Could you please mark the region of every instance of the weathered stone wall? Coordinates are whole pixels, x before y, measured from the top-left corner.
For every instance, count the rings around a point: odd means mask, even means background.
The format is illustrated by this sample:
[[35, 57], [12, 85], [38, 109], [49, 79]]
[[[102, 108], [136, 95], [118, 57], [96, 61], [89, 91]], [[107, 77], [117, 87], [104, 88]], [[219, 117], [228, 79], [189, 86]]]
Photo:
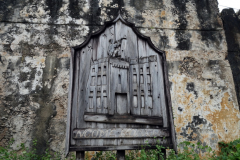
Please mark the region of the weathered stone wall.
[[217, 0], [93, 0], [10, 0], [8, 1], [0, 1], [0, 53], [1, 57], [0, 66], [0, 99], [0, 145], [6, 145], [10, 138], [15, 138], [13, 149], [22, 142], [31, 145], [31, 139], [37, 139], [39, 143], [38, 148], [39, 153], [43, 152], [49, 142], [50, 148], [55, 151], [63, 151], [65, 138], [66, 117], [68, 85], [69, 81], [69, 67], [70, 47], [81, 44], [86, 39], [88, 34], [101, 28], [105, 21], [110, 20], [117, 16], [119, 8], [122, 8], [124, 18], [135, 24], [142, 34], [150, 36], [154, 44], [160, 49], [166, 51], [169, 68], [169, 75], [171, 86], [171, 95], [178, 143], [185, 140], [207, 144], [216, 149], [218, 141], [230, 141], [239, 137], [240, 123], [240, 115], [231, 68], [229, 62], [226, 58], [228, 54], [228, 48], [221, 18], [218, 11]]

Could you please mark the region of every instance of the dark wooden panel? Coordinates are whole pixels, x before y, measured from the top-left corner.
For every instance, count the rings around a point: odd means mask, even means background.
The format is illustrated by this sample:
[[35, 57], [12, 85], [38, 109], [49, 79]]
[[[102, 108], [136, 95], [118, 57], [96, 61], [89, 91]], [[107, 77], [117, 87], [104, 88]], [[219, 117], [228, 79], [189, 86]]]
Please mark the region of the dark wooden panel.
[[[128, 145], [126, 146], [74, 146], [70, 147], [70, 151], [103, 151], [120, 150], [141, 150], [143, 146], [137, 145]], [[156, 149], [156, 145], [151, 146], [147, 145], [143, 147], [146, 149]], [[167, 147], [171, 148], [174, 146], [171, 144], [163, 144], [160, 146], [166, 147], [167, 149]]]
[[148, 117], [144, 118], [145, 117], [138, 117], [129, 115], [123, 116], [125, 115], [119, 116], [121, 115], [99, 115], [97, 114], [93, 115], [89, 115], [85, 114], [84, 117], [84, 121], [93, 122], [111, 123], [122, 123], [122, 124], [126, 123], [141, 124], [158, 125], [162, 125], [163, 123], [162, 118], [160, 117], [155, 117], [157, 118], [152, 117]]

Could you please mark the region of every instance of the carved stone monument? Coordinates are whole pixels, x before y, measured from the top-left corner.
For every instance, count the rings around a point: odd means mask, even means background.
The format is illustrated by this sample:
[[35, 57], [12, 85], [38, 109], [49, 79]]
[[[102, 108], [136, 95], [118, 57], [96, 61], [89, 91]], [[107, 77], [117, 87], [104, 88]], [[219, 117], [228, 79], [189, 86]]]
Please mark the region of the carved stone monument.
[[71, 63], [69, 95], [68, 121], [66, 143], [66, 154], [70, 151], [107, 150], [120, 150], [139, 149], [144, 145], [146, 140], [153, 148], [158, 142], [162, 145], [167, 147], [176, 149], [175, 134], [173, 122], [168, 80], [168, 74], [166, 66], [166, 62], [165, 53], [157, 49], [152, 43], [149, 38], [142, 35], [135, 29], [134, 25], [126, 21], [119, 15], [114, 21], [106, 23], [103, 29], [92, 35], [82, 44], [79, 46], [72, 48], [71, 59]]

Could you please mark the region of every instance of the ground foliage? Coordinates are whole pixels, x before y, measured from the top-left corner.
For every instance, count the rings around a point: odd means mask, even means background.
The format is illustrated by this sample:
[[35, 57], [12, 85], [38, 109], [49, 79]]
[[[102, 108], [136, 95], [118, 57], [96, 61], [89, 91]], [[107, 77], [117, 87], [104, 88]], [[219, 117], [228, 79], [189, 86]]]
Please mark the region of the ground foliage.
[[[156, 145], [156, 149], [146, 149], [149, 145], [142, 146], [141, 150], [126, 151], [126, 157], [125, 155], [126, 160], [156, 160], [160, 159], [173, 160], [198, 160], [202, 159], [215, 160], [240, 160], [240, 138], [229, 143], [219, 142], [220, 151], [217, 155], [209, 146], [205, 146], [200, 143], [195, 144], [187, 141], [181, 142], [178, 147], [181, 148], [177, 154], [172, 150], [167, 149], [168, 151], [167, 157], [164, 153], [165, 148], [160, 145]], [[11, 150], [12, 139], [7, 147], [0, 147], [0, 160], [59, 160], [63, 159], [60, 153], [56, 152], [51, 152], [48, 148], [43, 155], [37, 155], [36, 152], [37, 141], [34, 139], [31, 149], [22, 144], [19, 146], [19, 150]], [[116, 160], [116, 151], [100, 151], [95, 153], [92, 157], [85, 157], [86, 160]], [[76, 159], [73, 155], [67, 159], [72, 160]]]

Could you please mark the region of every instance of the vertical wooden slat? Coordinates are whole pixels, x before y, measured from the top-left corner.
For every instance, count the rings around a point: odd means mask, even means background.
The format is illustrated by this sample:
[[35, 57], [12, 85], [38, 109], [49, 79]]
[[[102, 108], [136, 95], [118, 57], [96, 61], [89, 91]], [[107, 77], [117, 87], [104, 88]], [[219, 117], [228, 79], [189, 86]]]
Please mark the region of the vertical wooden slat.
[[[114, 71], [108, 59], [107, 63], [106, 61], [107, 69], [106, 73], [107, 77], [107, 87], [106, 85], [107, 91], [107, 96], [108, 100], [107, 101], [107, 105], [108, 105], [106, 110], [104, 111], [109, 114], [114, 114], [115, 110], [115, 92], [114, 94], [116, 83], [117, 83], [116, 81], [112, 83], [112, 79], [114, 78], [114, 75], [112, 75], [112, 71], [113, 73]], [[114, 44], [116, 34], [115, 33], [115, 25], [111, 25], [113, 26], [108, 27], [106, 32], [104, 33], [107, 35], [106, 50], [107, 48], [106, 54], [108, 51], [108, 50], [110, 43], [109, 44], [110, 38]], [[115, 145], [117, 145], [117, 140], [115, 139], [116, 140], [107, 139], [109, 140], [105, 140], [100, 143], [104, 146]], [[114, 124], [101, 124], [101, 127], [107, 128], [105, 127], [111, 128], [115, 128], [116, 125]], [[108, 57], [109, 57], [109, 55], [105, 55]]]
[[92, 46], [93, 48], [92, 61], [96, 61], [97, 59], [97, 52], [98, 46], [97, 48], [99, 41], [99, 39], [97, 38], [93, 38], [93, 45]]
[[97, 113], [102, 113], [102, 105], [101, 101], [102, 99], [101, 95], [102, 91], [102, 66], [100, 62], [98, 60], [97, 71], [97, 76], [96, 91], [96, 103]]
[[138, 39], [136, 35], [133, 31], [132, 28], [128, 27], [127, 28], [127, 47], [125, 53], [126, 55], [127, 53], [131, 60], [132, 59], [137, 59], [139, 55], [138, 51], [138, 47], [137, 42], [138, 44]]
[[[71, 137], [73, 137], [72, 134], [73, 132], [72, 131], [75, 127], [76, 129], [77, 119], [77, 115], [76, 115], [78, 103], [78, 90], [79, 84], [78, 86], [79, 74], [79, 64], [80, 56], [79, 52], [81, 52], [81, 49], [80, 51], [76, 51], [73, 56], [74, 56], [73, 59], [73, 67], [74, 65], [73, 74], [74, 79], [73, 81], [74, 85], [73, 83], [73, 95], [72, 104], [71, 121], [72, 121], [71, 124]], [[71, 145], [75, 145], [75, 140], [71, 138]]]
[[96, 86], [95, 88], [97, 74], [96, 73], [96, 66], [92, 61], [91, 65], [90, 72], [87, 84], [87, 89], [86, 94], [87, 94], [89, 99], [88, 102], [88, 106], [86, 107], [86, 111], [89, 112], [95, 112], [96, 110]]
[[163, 68], [164, 75], [165, 89], [166, 97], [167, 95], [166, 99], [168, 107], [168, 111], [170, 124], [171, 132], [171, 143], [173, 144], [173, 148], [177, 154], [178, 150], [177, 152], [177, 146], [176, 135], [174, 123], [173, 114], [171, 99], [170, 92], [170, 87], [168, 75], [167, 63], [166, 59], [166, 55], [165, 52], [162, 56]]
[[122, 48], [121, 53], [125, 52], [124, 53], [124, 57], [130, 57], [130, 59], [134, 59], [138, 58], [138, 48], [137, 43], [138, 39], [136, 35], [132, 29], [124, 24], [120, 21], [118, 21], [115, 25], [115, 36], [116, 34], [115, 40], [117, 41], [122, 39]]
[[164, 97], [165, 96], [164, 92], [164, 88], [162, 88], [163, 85], [161, 81], [159, 81], [159, 79], [164, 76], [160, 74], [161, 65], [162, 65], [161, 61], [158, 60], [159, 54], [157, 54], [148, 44], [147, 47], [147, 53], [148, 51], [150, 58], [151, 56], [150, 60], [154, 60], [153, 62], [149, 62], [150, 68], [151, 79], [151, 83], [153, 87], [152, 88], [152, 94], [153, 102], [152, 100], [153, 105], [152, 112], [152, 116], [158, 116], [163, 117], [162, 110], [166, 110], [161, 108], [165, 106], [163, 104], [162, 106], [161, 97], [161, 93]]
[[[139, 93], [140, 105], [139, 103], [140, 110], [140, 114], [142, 115], [146, 115], [145, 110], [145, 98], [144, 85], [145, 87], [144, 82], [145, 82], [144, 73], [144, 64], [143, 64], [139, 62], [139, 70], [138, 68], [139, 72]], [[139, 59], [140, 59], [147, 56], [146, 49], [146, 41], [145, 43], [142, 39], [138, 38], [138, 53]]]
[[160, 95], [161, 93], [160, 89], [155, 89], [158, 88], [159, 88], [158, 78], [159, 74], [158, 68], [157, 70], [159, 64], [156, 62], [151, 62], [150, 65], [150, 70], [152, 78], [152, 82], [151, 82], [153, 87], [152, 88], [152, 97], [153, 99], [152, 104], [153, 102], [152, 107], [152, 116], [158, 116], [162, 117], [162, 107], [160, 99]]
[[[132, 108], [131, 107], [132, 113], [132, 114], [136, 115], [140, 115], [140, 110], [141, 104], [140, 106], [141, 101], [140, 90], [140, 85], [139, 87], [140, 79], [139, 68], [138, 64], [134, 64], [136, 65], [131, 65], [130, 68], [130, 77], [129, 75], [130, 81], [130, 105]], [[137, 104], [133, 104], [133, 102], [135, 103]]]
[[[121, 88], [120, 93], [122, 93], [121, 97], [125, 99], [123, 99], [120, 101], [122, 102], [116, 105], [119, 105], [122, 111], [121, 110], [121, 114], [126, 114], [130, 111], [127, 109], [131, 108], [129, 106], [130, 102], [129, 93], [129, 87], [128, 74], [128, 70], [126, 69], [119, 69], [119, 75], [117, 76], [121, 76], [117, 78], [121, 78], [118, 80], [120, 81], [118, 85], [120, 85]], [[120, 104], [123, 103], [122, 105]]]
[[101, 79], [102, 77], [102, 84], [101, 97], [102, 109], [102, 113], [107, 114], [108, 112], [107, 97], [108, 99], [107, 95], [108, 89], [107, 80], [108, 74], [107, 76], [108, 71], [107, 73], [108, 69], [108, 63], [104, 61], [105, 62], [101, 64], [102, 70]]
[[97, 60], [107, 57], [108, 57], [107, 50], [108, 52], [109, 41], [110, 39], [114, 40], [115, 39], [114, 36], [115, 31], [114, 26], [109, 26], [111, 27], [106, 28], [106, 30], [98, 37], [99, 39], [97, 47]]
[[144, 71], [139, 73], [143, 76], [143, 84], [141, 84], [141, 92], [140, 90], [141, 94], [142, 105], [141, 110], [141, 115], [148, 116], [150, 111], [149, 110], [148, 101], [148, 97], [147, 76], [148, 72], [147, 74], [147, 69], [145, 69], [149, 66], [148, 65], [147, 63], [142, 63], [144, 64], [141, 64], [140, 70], [142, 70]]
[[[78, 102], [76, 114], [77, 114], [77, 128], [86, 128], [87, 126], [91, 127], [91, 123], [86, 123], [83, 118], [84, 112], [86, 111], [86, 107], [88, 107], [88, 103], [89, 93], [87, 93], [88, 89], [88, 86], [91, 66], [91, 60], [92, 56], [92, 52], [93, 52], [91, 48], [92, 46], [92, 41], [93, 43], [92, 39], [81, 51], [80, 64], [79, 63], [80, 73], [78, 84], [79, 88], [78, 89]], [[78, 140], [78, 144], [79, 143], [83, 145], [90, 145], [91, 141], [89, 140], [84, 141]]]
[[162, 58], [159, 55], [157, 60], [159, 65], [158, 66], [158, 71], [159, 73], [158, 78], [158, 82], [160, 86], [159, 87], [160, 92], [161, 90], [160, 95], [162, 109], [163, 121], [163, 127], [168, 127], [168, 115], [165, 96], [165, 91], [164, 84], [165, 86], [164, 77], [161, 75], [164, 75], [163, 70]]
[[[88, 102], [85, 100], [89, 98], [88, 88], [89, 80], [91, 65], [92, 64], [88, 62], [91, 62], [92, 54], [93, 51], [91, 49], [92, 43], [92, 39], [81, 51], [80, 55], [82, 56], [78, 58], [80, 59], [79, 66], [80, 70], [79, 72], [80, 74], [78, 84], [78, 105], [74, 107], [78, 108], [77, 109], [76, 113], [77, 117], [77, 128], [86, 128], [86, 126], [90, 126], [91, 128], [91, 123], [86, 123], [83, 119], [85, 110], [86, 112], [86, 107], [88, 107]], [[79, 144], [84, 145], [90, 145], [91, 141], [89, 140], [83, 141], [85, 140], [78, 140], [77, 142], [78, 146]]]
[[[144, 86], [145, 102], [145, 110], [143, 111], [143, 115], [146, 115], [151, 116], [151, 111], [152, 99], [149, 98], [149, 85], [151, 86], [150, 80], [151, 82], [150, 68], [149, 63], [144, 63], [144, 70], [143, 68], [144, 74]], [[148, 62], [148, 57], [146, 59]]]
[[104, 52], [105, 46], [104, 48], [105, 45], [106, 37], [105, 33], [102, 33], [99, 37], [99, 41], [97, 47], [97, 60], [102, 59], [104, 56]]
[[88, 91], [87, 85], [89, 80], [90, 70], [90, 63], [92, 55], [92, 49], [90, 49], [92, 46], [92, 39], [81, 52], [80, 65], [80, 72], [79, 81], [78, 86], [79, 84], [78, 95], [79, 104], [77, 107], [78, 109], [76, 114], [78, 115], [77, 122], [77, 127], [79, 128], [86, 127], [85, 121], [83, 120], [83, 116], [86, 108], [88, 105], [87, 100], [89, 96], [89, 93], [85, 93]]
[[68, 96], [68, 101], [67, 118], [66, 133], [65, 150], [65, 155], [67, 156], [69, 152], [70, 140], [70, 135], [71, 129], [70, 131], [71, 125], [71, 118], [72, 102], [72, 96], [73, 80], [73, 72], [74, 56], [74, 52], [75, 52], [73, 48], [71, 48], [70, 66], [70, 72], [69, 70], [70, 77], [69, 81]]
[[[101, 111], [98, 112], [105, 113], [105, 114], [110, 112], [108, 111], [111, 111], [111, 106], [109, 105], [110, 95], [111, 95], [110, 90], [110, 77], [111, 79], [110, 70], [109, 61], [104, 61], [101, 65], [101, 67], [102, 65], [101, 70], [102, 68], [101, 77], [103, 81], [103, 76], [106, 76], [106, 80], [107, 84], [106, 85], [102, 84], [101, 87], [102, 94], [101, 97]], [[103, 55], [102, 58], [104, 58], [108, 57], [108, 53], [109, 41], [111, 38], [114, 42], [115, 36], [115, 30], [114, 26], [111, 26], [107, 28], [106, 29], [102, 34], [104, 37], [104, 39], [102, 39], [103, 45], [97, 47], [100, 48], [100, 47], [103, 48], [99, 50], [102, 51], [99, 53], [98, 51], [98, 54], [102, 54]], [[112, 140], [104, 140], [100, 139], [95, 141], [96, 143], [94, 144], [97, 144], [101, 146], [112, 144]], [[107, 126], [110, 127], [109, 125], [102, 123], [97, 123], [96, 126], [98, 128], [106, 128]], [[107, 106], [104, 106], [104, 98], [106, 94], [107, 100]], [[106, 66], [106, 71], [104, 71], [104, 66]], [[103, 93], [104, 90], [106, 90], [106, 93]]]
[[97, 69], [98, 65], [96, 64], [94, 64], [95, 73], [94, 71], [93, 75], [94, 77], [94, 82], [92, 86], [91, 87], [93, 91], [94, 95], [93, 93], [93, 112], [95, 112], [96, 114], [97, 110], [97, 103], [96, 105], [97, 101], [97, 98], [96, 100], [97, 94], [97, 88], [96, 90], [97, 82]]
[[118, 70], [115, 69], [117, 68], [113, 68], [113, 67], [110, 63], [110, 71], [109, 75], [110, 79], [110, 84], [109, 88], [110, 86], [109, 90], [110, 96], [109, 95], [110, 100], [108, 101], [110, 101], [109, 106], [110, 104], [109, 110], [109, 114], [113, 115], [115, 112], [115, 95], [116, 85], [118, 82], [119, 81], [115, 80], [115, 76], [116, 78], [118, 74]]

